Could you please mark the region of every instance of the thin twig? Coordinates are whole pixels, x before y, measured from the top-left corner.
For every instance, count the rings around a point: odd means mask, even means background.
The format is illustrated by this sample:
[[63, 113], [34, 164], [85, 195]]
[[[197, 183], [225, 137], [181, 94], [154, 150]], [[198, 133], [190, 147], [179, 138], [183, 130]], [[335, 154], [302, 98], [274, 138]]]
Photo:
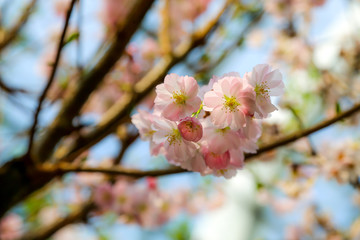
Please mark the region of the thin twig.
[[61, 52], [64, 46], [64, 41], [70, 18], [74, 5], [77, 0], [72, 0], [69, 7], [67, 11], [66, 18], [63, 29], [58, 45], [55, 59], [50, 76], [46, 86], [45, 87], [40, 97], [39, 98], [38, 104], [34, 117], [34, 121], [30, 131], [30, 134], [28, 148], [27, 154], [30, 154], [34, 139], [38, 121], [40, 111], [45, 98], [48, 91], [55, 78], [57, 68], [59, 63]]
[[273, 143], [262, 147], [254, 154], [249, 154], [246, 156], [247, 158], [252, 157], [254, 157], [270, 150], [276, 149], [278, 147], [285, 145], [303, 137], [307, 136], [311, 134], [329, 126], [339, 121], [352, 115], [360, 110], [360, 103], [358, 103], [348, 110], [343, 112], [344, 113], [339, 114], [332, 118], [324, 121], [312, 127], [308, 128], [304, 130], [301, 130], [290, 135], [279, 139]]
[[17, 37], [23, 26], [24, 26], [28, 19], [31, 14], [33, 7], [35, 6], [36, 0], [32, 0], [29, 4], [25, 9], [23, 13], [16, 24], [14, 25], [12, 29], [11, 29], [6, 33], [5, 37], [0, 43], [0, 52], [6, 47]]
[[85, 203], [76, 210], [67, 216], [61, 219], [60, 219], [49, 226], [42, 228], [35, 230], [37, 231], [31, 232], [26, 234], [18, 240], [40, 240], [47, 239], [57, 232], [60, 229], [70, 224], [75, 222], [80, 221], [85, 218], [89, 211], [95, 207], [91, 200]]
[[1, 78], [0, 76], [0, 90], [1, 90], [8, 94], [25, 93], [27, 93], [27, 91], [23, 89], [12, 87], [11, 87], [6, 84], [5, 83]]
[[[301, 130], [305, 129], [305, 127], [302, 120], [298, 114], [297, 113], [295, 109], [289, 105], [285, 106], [291, 111], [297, 122]], [[315, 147], [310, 137], [306, 137], [307, 141], [310, 148], [310, 152], [312, 156], [316, 156], [317, 154]]]

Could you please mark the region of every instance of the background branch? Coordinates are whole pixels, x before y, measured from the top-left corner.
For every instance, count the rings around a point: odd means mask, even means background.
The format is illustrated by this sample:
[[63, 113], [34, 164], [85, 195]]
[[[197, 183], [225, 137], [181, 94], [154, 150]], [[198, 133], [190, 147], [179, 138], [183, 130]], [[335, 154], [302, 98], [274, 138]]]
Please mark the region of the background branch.
[[85, 218], [89, 211], [95, 207], [91, 200], [78, 207], [79, 208], [67, 216], [44, 228], [37, 229], [36, 231], [25, 234], [22, 238], [18, 239], [19, 240], [40, 240], [47, 239], [57, 232], [60, 229], [66, 226], [75, 222], [80, 221]]
[[34, 8], [36, 1], [37, 0], [31, 0], [31, 1], [28, 6], [27, 6], [23, 12], [23, 13], [15, 25], [6, 33], [4, 38], [0, 43], [0, 52], [6, 47], [17, 37], [23, 26], [24, 26], [28, 19], [31, 14], [33, 8]]
[[73, 119], [78, 115], [82, 107], [90, 95], [96, 88], [122, 55], [127, 44], [132, 36], [138, 28], [147, 11], [149, 10], [154, 0], [137, 0], [133, 6], [125, 22], [117, 32], [113, 42], [97, 65], [87, 74], [79, 80], [79, 82], [68, 98], [64, 100], [63, 104], [56, 118], [36, 145], [36, 152], [31, 156], [37, 157], [40, 162], [46, 161], [53, 151], [55, 146], [63, 136], [65, 136], [70, 133]]
[[31, 155], [31, 151], [34, 139], [37, 126], [38, 120], [42, 105], [45, 99], [47, 93], [55, 78], [56, 72], [59, 62], [61, 54], [61, 52], [64, 46], [64, 41], [69, 22], [74, 5], [76, 1], [77, 0], [72, 0], [67, 11], [64, 25], [61, 36], [58, 43], [56, 55], [52, 68], [52, 70], [48, 81], [42, 93], [39, 98], [38, 105], [35, 112], [33, 123], [32, 127], [31, 127], [29, 139], [28, 150], [27, 154]]

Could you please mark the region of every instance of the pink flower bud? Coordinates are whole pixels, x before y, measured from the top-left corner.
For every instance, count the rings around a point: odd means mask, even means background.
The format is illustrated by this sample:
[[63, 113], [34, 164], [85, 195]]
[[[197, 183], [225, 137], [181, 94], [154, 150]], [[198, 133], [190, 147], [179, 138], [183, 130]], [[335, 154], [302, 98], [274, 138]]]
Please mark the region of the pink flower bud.
[[202, 126], [200, 122], [197, 118], [191, 117], [187, 117], [185, 118], [180, 120], [180, 123], [178, 124], [178, 128], [182, 137], [186, 140], [196, 142], [200, 140], [202, 138], [203, 134], [203, 130]]
[[156, 190], [157, 188], [157, 179], [154, 177], [147, 177], [146, 180], [148, 189], [152, 190]]
[[218, 154], [207, 150], [204, 155], [206, 164], [209, 168], [218, 170], [227, 168], [230, 162], [230, 155], [229, 151], [227, 151], [221, 154]]

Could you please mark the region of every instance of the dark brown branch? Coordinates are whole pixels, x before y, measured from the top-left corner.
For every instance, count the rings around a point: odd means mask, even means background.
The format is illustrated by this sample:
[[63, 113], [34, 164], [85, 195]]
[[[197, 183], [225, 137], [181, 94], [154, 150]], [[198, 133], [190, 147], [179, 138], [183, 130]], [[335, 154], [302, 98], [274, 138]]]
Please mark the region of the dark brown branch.
[[154, 0], [138, 0], [131, 9], [129, 15], [126, 19], [124, 24], [119, 28], [113, 42], [99, 62], [90, 72], [80, 79], [78, 84], [67, 99], [65, 99], [63, 105], [54, 121], [49, 127], [36, 146], [36, 153], [32, 154], [32, 157], [37, 157], [40, 162], [42, 162], [49, 158], [54, 149], [55, 146], [63, 136], [65, 136], [70, 133], [73, 119], [77, 116], [90, 95], [96, 88], [122, 55], [123, 52], [127, 44], [132, 36], [136, 31], [145, 15], [150, 8]]
[[281, 146], [285, 145], [303, 137], [307, 136], [311, 134], [329, 126], [339, 121], [352, 115], [360, 110], [360, 104], [358, 103], [348, 110], [343, 112], [344, 113], [339, 114], [332, 118], [324, 121], [314, 126], [304, 130], [301, 130], [290, 135], [291, 136], [284, 137], [279, 139], [273, 143], [262, 147], [254, 154], [250, 154], [246, 156], [247, 158], [256, 156], [261, 154], [262, 153], [275, 149]]
[[19, 88], [10, 87], [6, 84], [4, 82], [1, 78], [0, 76], [0, 90], [1, 90], [9, 94], [23, 93], [27, 93], [28, 92], [24, 90]]
[[120, 166], [108, 168], [97, 167], [75, 166], [71, 164], [62, 162], [64, 163], [50, 164], [46, 163], [39, 167], [39, 171], [50, 174], [59, 175], [59, 176], [69, 172], [82, 172], [99, 173], [103, 173], [109, 175], [119, 175], [137, 178], [141, 178], [147, 176], [159, 176], [172, 174], [184, 172], [188, 171], [183, 169], [175, 167], [169, 169], [157, 170], [143, 171], [136, 169], [132, 169], [124, 168]]
[[[297, 113], [295, 109], [289, 105], [286, 107], [291, 111], [297, 122], [301, 130], [305, 129], [305, 127], [302, 120], [298, 114]], [[310, 150], [310, 152], [312, 156], [316, 156], [317, 155], [314, 144], [313, 143], [312, 141], [308, 136], [307, 140]]]
[[[179, 168], [175, 168], [159, 170], [147, 171], [143, 171], [135, 169], [129, 169], [121, 167], [107, 168], [86, 167], [78, 166], [74, 166], [70, 164], [66, 163], [60, 163], [57, 165], [53, 165], [49, 164], [41, 166], [39, 171], [50, 174], [60, 175], [64, 174], [68, 172], [87, 172], [102, 173], [112, 175], [120, 175], [132, 177], [139, 178], [147, 176], [159, 176], [173, 174], [178, 173], [187, 172], [187, 170]], [[260, 147], [256, 154], [248, 154], [245, 156], [245, 160], [248, 161], [252, 158], [266, 152], [288, 144], [311, 134], [329, 126], [339, 121], [352, 115], [360, 110], [360, 104], [356, 104], [350, 109], [328, 120], [326, 120], [314, 126], [304, 130], [299, 131], [289, 136], [280, 139], [271, 144]]]
[[60, 39], [58, 43], [56, 55], [52, 68], [52, 70], [48, 81], [40, 97], [39, 98], [38, 105], [36, 109], [34, 117], [34, 121], [30, 131], [30, 134], [28, 148], [28, 154], [32, 153], [31, 152], [37, 126], [38, 120], [42, 105], [45, 99], [47, 93], [55, 78], [56, 72], [59, 62], [62, 50], [64, 46], [64, 41], [70, 18], [76, 0], [72, 0], [70, 4], [66, 14], [66, 18], [62, 32]]
[[44, 228], [42, 230], [41, 228], [36, 230], [36, 231], [26, 234], [21, 238], [18, 240], [40, 240], [47, 239], [57, 232], [60, 229], [70, 224], [75, 222], [80, 221], [86, 217], [90, 210], [94, 208], [94, 204], [90, 201], [85, 203], [76, 210], [69, 215]]
[[32, 0], [29, 4], [25, 9], [23, 13], [16, 24], [5, 34], [5, 38], [0, 42], [0, 52], [6, 47], [17, 37], [23, 26], [24, 26], [28, 19], [31, 13], [34, 6], [35, 6], [36, 0]]

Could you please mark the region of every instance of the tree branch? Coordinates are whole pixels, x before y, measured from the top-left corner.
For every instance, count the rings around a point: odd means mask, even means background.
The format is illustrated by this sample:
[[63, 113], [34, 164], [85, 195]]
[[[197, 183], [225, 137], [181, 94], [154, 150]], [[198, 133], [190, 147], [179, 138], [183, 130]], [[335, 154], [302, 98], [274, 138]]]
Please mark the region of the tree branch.
[[23, 13], [16, 24], [15, 24], [11, 30], [7, 32], [4, 38], [0, 43], [0, 52], [17, 37], [18, 34], [27, 21], [31, 13], [34, 6], [35, 6], [36, 0], [32, 0], [29, 4], [25, 9]]
[[57, 116], [37, 144], [36, 149], [36, 154], [32, 154], [33, 157], [37, 157], [40, 162], [44, 162], [50, 155], [53, 151], [55, 146], [63, 136], [65, 136], [70, 133], [71, 129], [72, 121], [78, 114], [84, 104], [87, 100], [89, 96], [99, 84], [121, 56], [127, 44], [134, 33], [135, 33], [146, 13], [150, 8], [154, 0], [138, 0], [131, 9], [126, 21], [117, 32], [113, 42], [97, 65], [87, 74], [79, 80], [79, 83], [64, 102]]
[[[187, 170], [180, 168], [176, 167], [168, 169], [159, 170], [143, 171], [135, 169], [131, 169], [120, 167], [104, 168], [76, 166], [66, 163], [61, 163], [53, 165], [51, 164], [42, 165], [39, 169], [39, 171], [49, 174], [62, 175], [69, 172], [87, 172], [102, 173], [110, 175], [120, 175], [132, 177], [137, 178], [148, 176], [160, 176], [179, 173], [188, 172]], [[271, 144], [265, 145], [258, 149], [257, 153], [253, 154], [248, 154], [245, 156], [245, 160], [248, 161], [252, 158], [268, 151], [270, 151], [295, 141], [298, 139], [302, 138], [329, 126], [339, 121], [352, 115], [360, 110], [360, 104], [356, 104], [350, 109], [338, 115], [333, 118], [326, 120], [314, 126], [304, 130], [301, 130], [289, 136], [283, 137]]]
[[33, 125], [31, 126], [29, 141], [27, 154], [31, 155], [31, 151], [34, 139], [37, 126], [38, 120], [42, 105], [45, 99], [47, 93], [49, 89], [55, 78], [56, 72], [59, 62], [61, 54], [61, 52], [64, 46], [64, 41], [69, 22], [74, 5], [76, 1], [77, 0], [72, 0], [70, 4], [66, 14], [66, 18], [61, 36], [58, 45], [55, 59], [49, 79], [40, 97], [39, 98], [38, 105], [35, 112]]
[[36, 230], [37, 231], [31, 232], [26, 234], [18, 240], [40, 240], [47, 239], [57, 232], [60, 229], [70, 224], [75, 222], [80, 221], [85, 218], [89, 211], [95, 207], [91, 200], [89, 201], [78, 207], [79, 208], [67, 216], [46, 227], [42, 229], [41, 228]]
[[185, 41], [174, 50], [173, 55], [169, 55], [165, 56], [134, 86], [134, 92], [128, 94], [124, 96], [118, 101], [106, 112], [98, 125], [94, 127], [94, 129], [87, 134], [82, 136], [69, 151], [60, 161], [71, 161], [81, 154], [85, 150], [92, 146], [109, 134], [115, 130], [119, 123], [130, 114], [131, 111], [135, 104], [147, 96], [148, 93], [158, 84], [163, 81], [163, 79], [168, 71], [175, 65], [185, 58], [189, 54], [191, 50], [203, 43], [206, 38], [217, 25], [220, 18], [225, 11], [229, 4], [227, 2], [214, 18], [207, 23], [204, 27], [194, 32], [191, 38], [191, 41]]
[[9, 94], [22, 93], [26, 93], [28, 92], [23, 89], [18, 88], [10, 87], [6, 84], [5, 83], [1, 77], [0, 78], [0, 90], [2, 90], [7, 93]]

